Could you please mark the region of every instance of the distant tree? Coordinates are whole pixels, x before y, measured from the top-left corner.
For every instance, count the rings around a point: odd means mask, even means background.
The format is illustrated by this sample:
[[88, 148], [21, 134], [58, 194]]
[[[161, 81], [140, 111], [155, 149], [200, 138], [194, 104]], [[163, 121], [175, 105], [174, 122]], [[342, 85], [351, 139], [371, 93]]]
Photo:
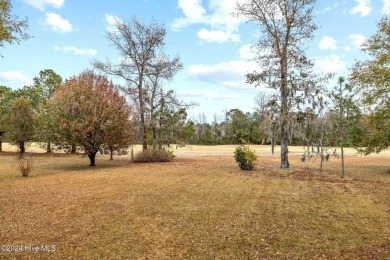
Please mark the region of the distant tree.
[[31, 36], [24, 32], [28, 27], [28, 22], [27, 18], [21, 20], [16, 16], [11, 14], [12, 9], [12, 5], [10, 0], [1, 0], [0, 3], [0, 47], [4, 47], [5, 43], [13, 44], [15, 43], [19, 44], [23, 40], [31, 38]]
[[222, 132], [220, 128], [220, 126], [218, 122], [218, 117], [216, 113], [214, 113], [213, 116], [212, 129], [213, 143], [217, 144], [220, 140]]
[[38, 87], [44, 91], [42, 91], [43, 95], [42, 99], [46, 100], [50, 99], [54, 92], [62, 83], [62, 77], [51, 69], [44, 69], [46, 70], [41, 70], [38, 77], [34, 77], [33, 82], [34, 82], [34, 86]]
[[31, 88], [37, 90], [35, 91], [39, 93], [40, 97], [39, 96], [40, 101], [38, 107], [39, 112], [36, 119], [37, 125], [36, 139], [40, 141], [46, 141], [46, 150], [48, 153], [52, 152], [51, 144], [54, 139], [55, 134], [56, 134], [53, 130], [55, 123], [51, 117], [47, 107], [47, 102], [52, 96], [54, 92], [62, 83], [62, 77], [56, 73], [51, 69], [40, 70], [38, 77], [33, 77], [34, 84]]
[[231, 109], [228, 113], [230, 123], [231, 131], [231, 142], [235, 144], [243, 144], [248, 143], [249, 139], [250, 131], [250, 119], [247, 114], [244, 114], [241, 110], [237, 109]]
[[266, 132], [267, 135], [271, 142], [271, 152], [274, 156], [275, 151], [275, 147], [277, 140], [280, 140], [280, 134], [279, 136], [278, 131], [280, 128], [280, 122], [279, 118], [280, 114], [280, 104], [275, 96], [271, 96], [269, 100], [267, 101], [263, 124], [265, 128]]
[[383, 17], [378, 25], [378, 31], [363, 44], [362, 50], [370, 56], [369, 60], [356, 62], [352, 70], [352, 74], [350, 78], [351, 83], [359, 88], [363, 96], [363, 104], [369, 107], [368, 109], [370, 112], [367, 118], [366, 125], [367, 132], [363, 141], [366, 148], [362, 151], [366, 154], [374, 152], [378, 153], [382, 150], [388, 148], [390, 145], [390, 83], [390, 17]]
[[254, 108], [257, 113], [258, 117], [258, 127], [260, 132], [261, 138], [260, 144], [264, 144], [267, 137], [267, 127], [265, 123], [267, 118], [267, 105], [268, 99], [271, 97], [267, 96], [264, 92], [259, 92], [257, 96], [256, 96], [254, 100], [255, 104], [255, 108]]
[[[154, 22], [150, 24], [145, 24], [134, 17], [125, 22], [117, 20], [115, 26], [116, 31], [108, 31], [105, 36], [111, 44], [118, 50], [122, 58], [119, 64], [114, 64], [110, 61], [102, 62], [97, 60], [93, 61], [93, 66], [106, 74], [120, 77], [126, 81], [127, 86], [124, 90], [137, 104], [140, 122], [143, 149], [147, 149], [147, 134], [148, 128], [147, 115], [151, 108], [153, 111], [155, 108], [153, 104], [157, 104], [159, 99], [157, 97], [162, 80], [170, 80], [176, 72], [183, 67], [178, 57], [171, 60], [163, 53], [163, 49], [166, 30], [164, 26]], [[151, 105], [148, 112], [148, 104], [152, 104]]]
[[13, 98], [23, 97], [24, 98], [29, 100], [33, 109], [36, 110], [37, 110], [40, 104], [42, 103], [43, 99], [43, 90], [39, 87], [33, 85], [31, 86], [25, 86], [16, 90], [13, 91]]
[[31, 106], [30, 101], [23, 97], [19, 97], [11, 101], [9, 110], [5, 114], [2, 119], [2, 124], [4, 128], [6, 138], [12, 143], [18, 145], [21, 158], [25, 152], [25, 147], [26, 143], [32, 140], [34, 135], [34, 112]]
[[361, 112], [354, 99], [356, 91], [352, 85], [345, 83], [345, 77], [339, 77], [338, 81], [338, 85], [332, 90], [329, 96], [332, 101], [334, 105], [331, 115], [331, 119], [333, 123], [334, 127], [334, 131], [332, 136], [335, 138], [336, 144], [340, 146], [341, 152], [341, 160], [342, 164], [341, 169], [341, 178], [345, 177], [344, 176], [344, 148], [346, 144], [347, 140], [348, 133], [360, 122], [361, 116]]
[[[155, 107], [153, 114], [151, 114], [152, 120], [151, 119], [152, 127], [151, 126], [152, 134], [152, 144], [154, 149], [160, 149], [164, 146], [169, 146], [174, 143], [180, 145], [184, 145], [190, 140], [194, 133], [194, 127], [192, 123], [187, 122], [187, 114], [186, 105], [183, 105], [175, 96], [174, 91], [168, 91], [168, 93], [161, 93], [159, 96], [159, 103], [154, 105]], [[160, 92], [163, 92], [162, 88]]]
[[265, 83], [270, 87], [279, 91], [280, 103], [280, 113], [281, 149], [281, 157], [280, 168], [286, 168], [290, 166], [288, 158], [288, 122], [291, 104], [310, 103], [314, 106], [321, 102], [321, 96], [317, 94], [322, 90], [323, 86], [319, 84], [322, 80], [311, 73], [313, 63], [306, 57], [304, 43], [309, 39], [313, 39], [313, 33], [318, 27], [313, 23], [314, 17], [314, 8], [315, 0], [248, 0], [237, 3], [236, 8], [237, 15], [245, 18], [249, 21], [257, 23], [260, 27], [262, 33], [256, 46], [257, 50], [257, 56], [255, 59], [263, 70], [255, 71], [247, 74], [247, 82], [258, 85]]
[[311, 108], [307, 108], [303, 111], [298, 111], [292, 121], [296, 121], [298, 126], [298, 129], [296, 129], [296, 135], [298, 135], [301, 140], [305, 142], [306, 148], [304, 156], [309, 160], [313, 153], [313, 150], [311, 154], [310, 151], [310, 147], [313, 143], [314, 140], [318, 138], [315, 137], [314, 125], [316, 118], [317, 118], [315, 113], [314, 112]]
[[13, 97], [12, 89], [5, 86], [0, 86], [0, 153], [2, 150], [2, 142], [4, 137], [5, 129], [3, 125], [2, 124], [2, 119], [8, 110], [10, 106], [10, 103]]
[[201, 144], [206, 144], [206, 143], [211, 140], [205, 140], [206, 131], [208, 127], [206, 114], [204, 113], [199, 113], [194, 121], [196, 122], [196, 128], [195, 132], [196, 136], [196, 142], [194, 143]]
[[54, 110], [54, 114], [59, 126], [59, 132], [70, 143], [75, 143], [82, 147], [85, 153], [90, 158], [90, 166], [95, 166], [95, 161], [96, 153], [103, 150], [106, 146], [113, 148], [117, 144], [116, 149], [122, 148], [124, 144], [124, 139], [130, 146], [130, 108], [126, 103], [125, 98], [120, 95], [117, 87], [105, 77], [94, 73], [90, 71], [85, 71], [79, 75], [71, 78], [63, 83], [54, 94], [54, 98], [49, 102], [53, 102]]

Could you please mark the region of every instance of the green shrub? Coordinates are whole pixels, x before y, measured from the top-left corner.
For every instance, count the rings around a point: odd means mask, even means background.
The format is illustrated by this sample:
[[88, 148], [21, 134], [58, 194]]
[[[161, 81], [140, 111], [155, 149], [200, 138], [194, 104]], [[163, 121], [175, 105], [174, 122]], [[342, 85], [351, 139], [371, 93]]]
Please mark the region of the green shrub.
[[239, 166], [240, 169], [243, 170], [254, 170], [255, 164], [255, 163], [257, 160], [257, 158], [254, 152], [248, 147], [250, 146], [246, 146], [240, 145], [242, 146], [237, 147], [234, 153], [234, 157]]
[[170, 151], [165, 149], [152, 149], [148, 148], [148, 149], [143, 150], [135, 155], [133, 161], [136, 162], [140, 163], [153, 162], [167, 162], [172, 161], [174, 157], [173, 152]]

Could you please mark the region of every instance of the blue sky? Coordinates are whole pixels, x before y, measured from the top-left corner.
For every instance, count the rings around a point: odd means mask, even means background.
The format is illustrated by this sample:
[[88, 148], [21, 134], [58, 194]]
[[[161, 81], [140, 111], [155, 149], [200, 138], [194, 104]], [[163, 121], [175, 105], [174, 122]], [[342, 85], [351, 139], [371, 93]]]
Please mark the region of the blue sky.
[[[0, 52], [3, 56], [0, 61], [0, 84], [16, 89], [32, 84], [32, 80], [42, 69], [52, 69], [65, 79], [91, 67], [90, 62], [94, 59], [119, 59], [118, 53], [110, 46], [104, 36], [105, 31], [109, 30], [115, 17], [126, 20], [133, 15], [147, 23], [154, 19], [167, 27], [166, 52], [173, 56], [179, 53], [184, 67], [167, 87], [176, 90], [179, 97], [187, 101], [195, 101], [200, 105], [190, 111], [190, 117], [198, 118], [198, 114], [205, 113], [210, 122], [215, 113], [222, 119], [223, 111], [238, 108], [246, 112], [253, 112], [254, 98], [258, 92], [267, 90], [246, 84], [244, 74], [257, 66], [250, 60], [253, 54], [250, 46], [255, 43], [259, 32], [256, 25], [245, 23], [230, 15], [237, 0], [81, 0], [12, 0], [14, 14], [30, 19], [28, 33], [35, 37], [18, 45], [6, 45]], [[307, 52], [309, 57], [315, 59], [316, 71], [332, 72], [339, 76], [348, 76], [348, 72], [354, 60], [364, 58], [359, 48], [364, 39], [375, 33], [377, 23], [383, 15], [390, 15], [390, 0], [318, 0], [316, 7], [316, 22], [321, 28], [315, 32], [314, 40], [306, 43], [308, 48]]]

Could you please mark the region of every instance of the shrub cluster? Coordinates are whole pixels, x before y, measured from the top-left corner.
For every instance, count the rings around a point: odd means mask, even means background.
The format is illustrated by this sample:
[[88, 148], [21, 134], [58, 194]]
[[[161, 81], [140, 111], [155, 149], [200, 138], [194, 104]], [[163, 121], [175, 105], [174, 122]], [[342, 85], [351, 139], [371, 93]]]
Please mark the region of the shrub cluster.
[[27, 159], [22, 158], [18, 158], [17, 161], [17, 166], [19, 170], [23, 177], [28, 177], [32, 170], [33, 170], [35, 162], [35, 159], [33, 158], [25, 158]]
[[243, 170], [254, 170], [255, 166], [255, 162], [257, 161], [257, 158], [254, 152], [248, 147], [250, 146], [246, 146], [240, 145], [242, 146], [237, 147], [234, 153], [234, 157], [239, 166], [240, 169]]
[[151, 162], [167, 162], [172, 161], [174, 157], [173, 152], [170, 151], [162, 148], [163, 149], [152, 149], [148, 148], [148, 149], [143, 150], [134, 156], [134, 162], [142, 163]]

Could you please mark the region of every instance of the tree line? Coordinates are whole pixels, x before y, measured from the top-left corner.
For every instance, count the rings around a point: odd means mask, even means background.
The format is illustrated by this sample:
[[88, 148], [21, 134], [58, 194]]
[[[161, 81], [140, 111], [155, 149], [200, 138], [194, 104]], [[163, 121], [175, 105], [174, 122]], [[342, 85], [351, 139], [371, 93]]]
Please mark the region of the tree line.
[[[314, 63], [305, 54], [305, 40], [310, 40], [318, 27], [314, 22], [315, 0], [247, 0], [236, 4], [235, 15], [257, 24], [262, 32], [255, 47], [256, 53], [255, 60], [262, 69], [246, 73], [247, 83], [257, 86], [265, 85], [274, 92], [268, 96], [260, 94], [255, 98], [256, 109], [255, 113], [244, 113], [238, 109], [227, 110], [219, 123], [215, 116], [212, 124], [207, 124], [203, 114], [194, 120], [187, 120], [187, 110], [196, 104], [183, 102], [176, 96], [175, 91], [164, 88], [183, 67], [179, 56], [169, 57], [164, 51], [166, 31], [164, 26], [154, 21], [147, 25], [133, 16], [127, 21], [116, 19], [115, 30], [106, 33], [106, 38], [122, 57], [119, 62], [94, 60], [90, 69], [63, 81], [61, 77], [52, 70], [43, 70], [34, 80], [34, 84], [14, 91], [4, 86], [0, 88], [0, 138], [15, 143], [23, 154], [27, 142], [33, 141], [44, 142], [49, 153], [53, 147], [72, 151], [81, 150], [90, 158], [92, 166], [97, 152], [113, 154], [124, 152], [124, 148], [132, 144], [141, 143], [144, 151], [150, 149], [157, 150], [174, 143], [181, 144], [191, 143], [208, 144], [270, 143], [273, 151], [276, 144], [281, 144], [281, 168], [289, 167], [288, 144], [307, 145], [307, 156], [315, 150], [323, 155], [327, 146], [340, 146], [342, 158], [344, 146], [365, 147], [359, 151], [364, 153], [379, 152], [390, 145], [389, 50], [390, 31], [389, 18], [385, 16], [378, 22], [378, 31], [365, 42], [362, 49], [370, 57], [365, 61], [356, 62], [347, 78], [340, 77], [335, 87], [328, 91], [328, 81], [335, 75], [314, 73]], [[22, 31], [27, 28], [27, 21], [8, 15], [12, 7], [9, 1], [3, 1], [0, 6], [4, 16], [5, 33], [1, 35], [0, 42], [17, 43], [30, 37]], [[126, 83], [122, 86], [114, 84], [108, 77], [119, 78]]]

